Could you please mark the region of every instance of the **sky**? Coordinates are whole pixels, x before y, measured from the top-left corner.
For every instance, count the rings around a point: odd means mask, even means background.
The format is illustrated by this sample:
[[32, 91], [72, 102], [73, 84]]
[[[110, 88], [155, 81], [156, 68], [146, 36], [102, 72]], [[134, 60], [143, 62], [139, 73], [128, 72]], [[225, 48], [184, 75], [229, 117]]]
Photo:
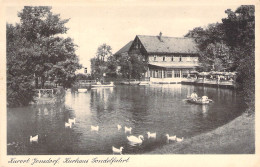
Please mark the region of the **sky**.
[[[225, 10], [230, 9], [234, 10], [241, 5], [235, 4], [204, 4], [202, 5], [166, 3], [145, 3], [140, 4], [118, 3], [107, 4], [101, 3], [89, 3], [91, 4], [77, 5], [59, 5], [52, 6], [52, 12], [55, 14], [60, 14], [62, 19], [71, 19], [66, 25], [69, 29], [65, 36], [71, 37], [78, 46], [76, 52], [79, 57], [80, 62], [83, 66], [88, 68], [88, 72], [90, 72], [90, 59], [96, 55], [97, 48], [102, 44], [105, 43], [112, 47], [112, 52], [115, 53], [126, 44], [130, 41], [134, 39], [136, 35], [150, 35], [155, 36], [162, 32], [162, 36], [177, 37], [182, 37], [195, 27], [204, 27], [211, 23], [221, 22], [221, 19], [226, 17]], [[14, 5], [6, 7], [6, 22], [14, 24], [20, 22], [17, 13], [23, 9], [23, 6]]]

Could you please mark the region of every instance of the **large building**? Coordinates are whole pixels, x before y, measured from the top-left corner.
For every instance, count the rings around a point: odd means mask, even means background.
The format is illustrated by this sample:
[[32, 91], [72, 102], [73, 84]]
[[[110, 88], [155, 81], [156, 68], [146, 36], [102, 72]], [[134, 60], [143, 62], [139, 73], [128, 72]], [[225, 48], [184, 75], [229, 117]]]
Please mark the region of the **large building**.
[[137, 35], [134, 40], [130, 42], [116, 53], [115, 55], [126, 54], [126, 53], [131, 54], [141, 54], [144, 60], [148, 62], [148, 69], [146, 73], [145, 72], [145, 77], [150, 79], [150, 81], [155, 82], [178, 82], [184, 80], [188, 77], [190, 71], [193, 71], [198, 65], [198, 49], [194, 40], [195, 39], [182, 37], [183, 38], [170, 37], [162, 36], [162, 33], [160, 33], [159, 36], [155, 36]]

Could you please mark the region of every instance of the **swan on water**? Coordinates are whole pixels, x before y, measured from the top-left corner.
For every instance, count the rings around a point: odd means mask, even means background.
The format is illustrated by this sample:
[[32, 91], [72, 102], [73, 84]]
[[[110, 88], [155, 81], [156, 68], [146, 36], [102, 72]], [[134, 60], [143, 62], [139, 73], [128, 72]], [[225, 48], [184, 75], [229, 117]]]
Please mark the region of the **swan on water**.
[[147, 132], [148, 138], [156, 138], [156, 133], [153, 133]]
[[184, 140], [183, 136], [182, 138], [176, 138], [177, 143], [178, 142], [182, 142]]
[[68, 122], [72, 124], [72, 123], [75, 124], [75, 118], [73, 119], [68, 119]]
[[127, 136], [128, 141], [134, 144], [141, 144], [143, 142], [144, 138], [142, 135], [137, 136], [139, 137], [133, 136]]
[[30, 142], [38, 142], [38, 135], [37, 135], [33, 137], [31, 135], [30, 137]]
[[122, 150], [125, 148], [121, 147], [119, 148], [121, 149], [118, 149], [113, 146], [112, 147], [113, 155], [114, 153], [118, 154], [122, 154]]
[[91, 131], [99, 131], [99, 126], [95, 126], [91, 125]]
[[174, 136], [169, 136], [169, 134], [166, 134], [167, 140], [170, 141], [176, 141], [176, 135]]
[[130, 133], [131, 133], [132, 127], [129, 127], [129, 128], [125, 126], [125, 133], [129, 132]]
[[117, 127], [119, 131], [122, 127], [122, 126], [118, 124]]
[[71, 128], [72, 124], [70, 123], [65, 122], [65, 127], [67, 127]]

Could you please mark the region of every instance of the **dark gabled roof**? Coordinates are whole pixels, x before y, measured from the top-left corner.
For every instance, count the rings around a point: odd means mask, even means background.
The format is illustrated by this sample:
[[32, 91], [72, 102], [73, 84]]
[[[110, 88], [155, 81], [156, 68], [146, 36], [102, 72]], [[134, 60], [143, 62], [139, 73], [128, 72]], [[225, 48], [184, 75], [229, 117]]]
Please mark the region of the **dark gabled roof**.
[[123, 53], [127, 53], [129, 50], [133, 42], [134, 41], [131, 41], [128, 43], [113, 55], [119, 55]]
[[151, 36], [141, 35], [137, 35], [137, 36], [141, 42], [148, 54], [149, 53], [183, 53], [196, 54], [198, 53], [198, 49], [196, 43], [193, 38], [188, 38], [184, 37], [180, 38], [174, 37], [170, 37], [162, 36], [160, 41], [159, 36]]

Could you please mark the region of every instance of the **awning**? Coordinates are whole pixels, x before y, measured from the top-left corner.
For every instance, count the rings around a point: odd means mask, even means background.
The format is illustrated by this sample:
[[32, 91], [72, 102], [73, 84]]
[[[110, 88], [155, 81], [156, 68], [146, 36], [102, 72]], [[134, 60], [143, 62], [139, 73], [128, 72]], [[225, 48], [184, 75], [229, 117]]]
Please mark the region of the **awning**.
[[184, 62], [186, 63], [182, 62], [152, 62], [147, 65], [156, 67], [165, 68], [194, 68], [198, 66], [200, 66], [196, 63], [188, 63]]
[[210, 74], [207, 72], [202, 72], [198, 74], [201, 76], [206, 76]]

